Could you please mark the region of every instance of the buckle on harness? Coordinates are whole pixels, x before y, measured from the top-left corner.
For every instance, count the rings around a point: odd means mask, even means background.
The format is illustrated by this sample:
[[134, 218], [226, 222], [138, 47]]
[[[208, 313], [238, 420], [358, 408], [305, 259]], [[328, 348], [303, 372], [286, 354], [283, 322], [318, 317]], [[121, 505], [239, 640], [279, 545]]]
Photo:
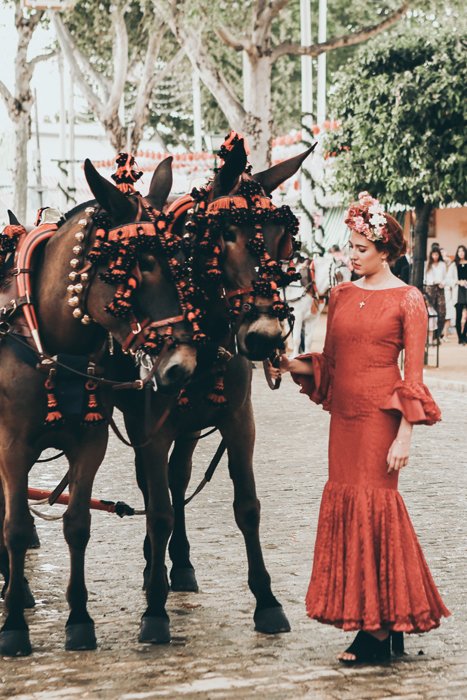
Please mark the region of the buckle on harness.
[[11, 328], [9, 323], [5, 321], [0, 321], [0, 336], [5, 336], [9, 333]]

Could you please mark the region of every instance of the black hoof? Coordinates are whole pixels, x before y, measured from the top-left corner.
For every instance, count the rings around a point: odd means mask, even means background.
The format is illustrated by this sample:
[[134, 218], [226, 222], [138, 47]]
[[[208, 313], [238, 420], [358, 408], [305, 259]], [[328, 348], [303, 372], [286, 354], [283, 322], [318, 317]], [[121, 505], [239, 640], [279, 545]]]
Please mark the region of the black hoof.
[[30, 655], [32, 651], [28, 630], [4, 630], [0, 632], [0, 656], [8, 656], [13, 657]]
[[65, 630], [66, 634], [65, 649], [69, 651], [92, 650], [96, 649], [97, 645], [94, 623], [71, 624], [66, 626]]
[[273, 634], [290, 632], [291, 630], [290, 624], [283, 610], [282, 606], [277, 606], [275, 607], [262, 609], [256, 612], [254, 616], [255, 630], [256, 631], [266, 634]]
[[188, 568], [172, 568], [170, 575], [171, 583], [171, 590], [177, 592], [198, 592], [199, 590], [195, 574], [195, 569], [186, 567]]
[[39, 538], [36, 527], [37, 526], [33, 525], [33, 531], [29, 542], [27, 548], [30, 549], [37, 549], [41, 547], [40, 539]]
[[138, 641], [142, 643], [165, 644], [169, 643], [171, 639], [169, 619], [164, 617], [155, 617], [147, 616], [142, 618]]

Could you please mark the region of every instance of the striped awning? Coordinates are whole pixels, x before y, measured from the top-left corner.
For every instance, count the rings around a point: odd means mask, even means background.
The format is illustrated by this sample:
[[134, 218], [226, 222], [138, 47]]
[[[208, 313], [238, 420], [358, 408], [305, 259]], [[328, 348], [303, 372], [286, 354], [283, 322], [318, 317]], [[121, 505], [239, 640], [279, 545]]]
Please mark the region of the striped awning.
[[334, 207], [327, 210], [324, 217], [323, 224], [324, 235], [322, 244], [326, 251], [333, 245], [337, 245], [341, 248], [345, 245], [349, 237], [349, 231], [344, 222], [346, 207]]

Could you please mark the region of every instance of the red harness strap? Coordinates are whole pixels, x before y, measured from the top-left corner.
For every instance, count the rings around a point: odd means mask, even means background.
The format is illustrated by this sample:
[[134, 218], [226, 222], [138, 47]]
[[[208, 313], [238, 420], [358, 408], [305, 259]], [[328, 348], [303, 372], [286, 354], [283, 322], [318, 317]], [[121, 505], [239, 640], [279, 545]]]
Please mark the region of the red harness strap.
[[26, 302], [23, 306], [23, 312], [29, 329], [35, 345], [40, 355], [44, 352], [40, 338], [38, 328], [38, 323], [32, 299], [31, 280], [30, 274], [31, 270], [30, 266], [34, 250], [42, 243], [48, 240], [56, 231], [58, 227], [57, 224], [44, 223], [40, 225], [24, 237], [20, 242], [15, 255], [15, 267], [14, 274], [16, 277], [16, 284], [18, 296], [26, 298]]

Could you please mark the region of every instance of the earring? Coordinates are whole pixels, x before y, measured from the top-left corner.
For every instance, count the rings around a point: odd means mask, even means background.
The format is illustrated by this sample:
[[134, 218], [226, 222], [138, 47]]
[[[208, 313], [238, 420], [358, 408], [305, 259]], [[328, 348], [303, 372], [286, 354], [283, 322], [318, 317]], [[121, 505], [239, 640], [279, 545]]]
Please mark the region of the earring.
[[382, 262], [382, 266], [386, 269], [388, 266], [387, 260], [385, 259], [383, 259]]

